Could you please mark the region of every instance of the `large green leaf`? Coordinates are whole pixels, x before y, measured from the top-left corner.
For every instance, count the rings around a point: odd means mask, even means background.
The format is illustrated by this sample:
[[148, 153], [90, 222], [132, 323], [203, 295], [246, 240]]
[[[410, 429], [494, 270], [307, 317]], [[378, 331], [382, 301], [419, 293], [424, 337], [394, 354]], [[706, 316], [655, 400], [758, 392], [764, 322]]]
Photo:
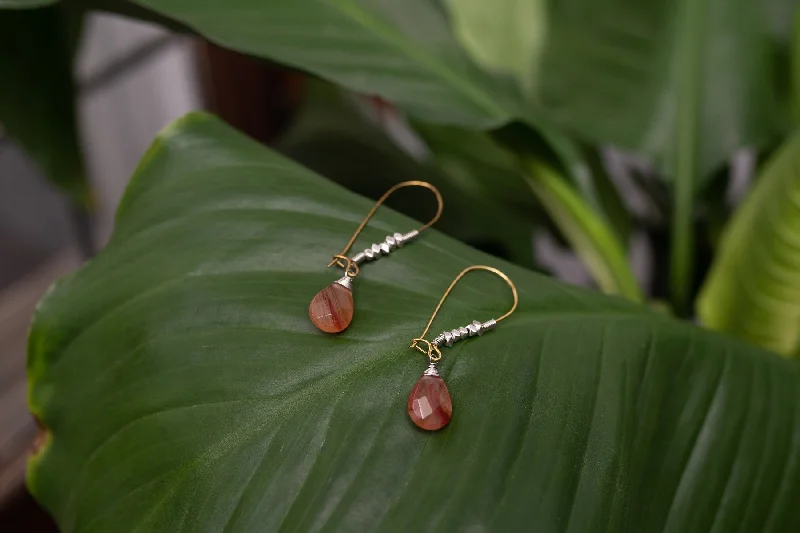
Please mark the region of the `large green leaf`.
[[[59, 5], [28, 10], [0, 10], [0, 77], [0, 122], [10, 136], [20, 143], [49, 178], [66, 192], [79, 204], [89, 205], [91, 201], [85, 174], [77, 127], [75, 104], [76, 93], [72, 75], [72, 60], [77, 43], [83, 14], [80, 9], [69, 9]], [[13, 2], [4, 4], [0, 0], [0, 7], [33, 7], [42, 2]]]
[[719, 250], [698, 301], [698, 314], [704, 325], [747, 339], [784, 355], [797, 355], [800, 348], [800, 244], [797, 231], [800, 224], [800, 133], [796, 133], [773, 157], [766, 166], [751, 192], [726, 227]]
[[521, 100], [511, 86], [493, 78], [475, 66], [453, 37], [444, 14], [436, 2], [431, 0], [407, 0], [399, 3], [391, 0], [271, 0], [267, 2], [259, 0], [142, 0], [136, 2], [184, 23], [208, 38], [230, 48], [268, 58], [311, 71], [354, 90], [382, 96], [426, 120], [486, 127], [504, 123], [514, 111]]
[[[29, 341], [30, 406], [50, 433], [29, 471], [29, 487], [67, 532], [186, 531], [575, 531], [792, 531], [800, 527], [800, 369], [795, 363], [617, 299], [555, 283], [539, 275], [499, 262], [435, 232], [363, 269], [355, 287], [356, 317], [348, 331], [334, 338], [316, 331], [305, 316], [309, 298], [338, 275], [324, 267], [371, 203], [266, 150], [205, 115], [193, 115], [166, 129], [146, 155], [122, 200], [112, 241], [92, 262], [55, 286], [38, 306]], [[422, 433], [407, 419], [406, 396], [426, 362], [409, 347], [451, 278], [466, 265], [488, 262], [503, 268], [520, 287], [520, 308], [494, 331], [446, 350], [441, 368], [456, 406], [451, 424], [439, 433]], [[506, 285], [487, 274], [471, 274], [456, 289], [435, 325], [436, 330], [499, 314], [510, 304]], [[385, 209], [366, 230], [360, 246], [414, 223]]]

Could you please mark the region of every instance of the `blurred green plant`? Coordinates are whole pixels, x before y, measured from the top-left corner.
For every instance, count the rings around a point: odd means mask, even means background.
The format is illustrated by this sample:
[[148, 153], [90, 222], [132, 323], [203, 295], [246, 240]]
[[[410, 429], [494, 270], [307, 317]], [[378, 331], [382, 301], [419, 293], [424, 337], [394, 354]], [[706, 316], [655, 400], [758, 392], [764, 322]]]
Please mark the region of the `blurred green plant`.
[[[281, 147], [284, 152], [359, 192], [371, 194], [412, 175], [433, 181], [447, 193], [448, 211], [442, 230], [529, 268], [535, 266], [530, 239], [535, 229], [552, 231], [582, 258], [600, 289], [635, 301], [667, 299], [675, 315], [691, 319], [694, 307], [703, 326], [734, 335], [790, 358], [799, 353], [800, 275], [796, 237], [799, 142], [789, 139], [760, 170], [741, 208], [730, 209], [725, 198], [732, 158], [738, 150], [769, 151], [792, 135], [797, 97], [797, 37], [792, 32], [798, 4], [793, 0], [559, 0], [497, 0], [489, 4], [468, 0], [137, 0], [67, 0], [60, 2], [0, 0], [2, 39], [30, 39], [29, 32], [15, 36], [13, 18], [75, 17], [91, 9], [123, 13], [193, 31], [220, 45], [307, 71], [345, 90], [379, 96], [400, 111], [423, 150], [409, 154], [361, 113], [326, 96], [314, 97]], [[560, 384], [550, 396], [560, 405], [589, 381], [570, 384], [568, 372], [645, 361], [642, 373], [613, 378], [619, 408], [630, 415], [621, 428], [593, 424], [594, 410], [549, 413], [587, 427], [584, 453], [559, 456], [556, 445], [541, 450], [583, 467], [551, 474], [571, 488], [573, 500], [540, 499], [536, 521], [544, 530], [725, 531], [735, 526], [745, 530], [781, 531], [799, 527], [800, 517], [790, 502], [799, 497], [797, 419], [785, 406], [797, 404], [797, 362], [784, 361], [631, 306], [641, 316], [612, 336], [617, 356], [604, 345], [606, 333], [577, 338], [560, 353], [604, 346], [574, 365], [554, 363]], [[37, 80], [34, 94], [58, 110], [28, 109], [13, 98], [41, 75], [57, 75], [64, 88], [71, 40], [51, 34], [54, 72], [40, 69], [49, 56], [39, 51], [37, 67], [20, 58], [0, 58], [0, 72], [9, 79], [0, 93], [0, 118], [58, 183], [75, 183], [74, 122], [70, 91], [47, 96]], [[101, 280], [122, 286], [113, 269], [94, 265], [44, 303], [31, 339], [33, 406], [54, 433], [82, 412], [78, 405], [61, 412], [48, 402], [50, 390], [74, 386], [49, 368], [69, 352], [69, 340], [115, 312], [113, 301], [70, 317], [68, 309]], [[105, 521], [82, 523], [81, 504], [91, 509], [106, 487], [93, 487], [88, 503], [58, 493], [68, 477], [59, 467], [95, 457], [91, 447], [71, 456], [67, 445], [55, 446], [34, 470], [36, 493], [70, 530], [85, 531]], [[163, 176], [153, 162], [183, 173], [168, 161], [192, 146], [170, 141], [179, 135], [193, 140], [198, 132], [182, 126], [164, 134], [145, 161], [123, 203], [120, 220], [141, 217], [143, 225], [174, 224], [169, 214], [124, 210]], [[347, 530], [348, 506], [338, 508], [335, 520], [304, 486], [287, 509], [285, 528]], [[629, 237], [636, 231], [648, 234], [655, 250], [653, 286], [640, 288], [626, 258]], [[168, 262], [162, 240], [137, 247], [134, 233], [118, 230], [106, 260], [111, 266], [150, 249], [153, 263]], [[597, 310], [589, 321], [611, 331], [617, 318], [602, 315], [621, 303], [577, 291], [541, 310], [546, 323], [561, 320], [552, 314], [573, 297]], [[627, 168], [633, 179], [624, 187], [603, 159], [610, 146], [648, 161], [647, 170]], [[607, 470], [588, 452], [617, 430], [618, 462]], [[442, 524], [455, 527], [480, 494], [467, 489], [443, 515]], [[516, 337], [540, 360], [556, 353], [543, 330]], [[364, 474], [321, 452], [335, 482], [350, 483]], [[132, 506], [132, 523], [150, 525], [177, 515]], [[589, 512], [574, 510], [593, 489], [618, 495]], [[388, 530], [432, 529], [395, 515]], [[161, 501], [176, 497], [185, 518], [197, 502], [180, 490]], [[346, 424], [339, 422], [330, 438], [336, 447], [350, 443]], [[697, 505], [699, 476], [709, 479], [711, 500]], [[485, 486], [501, 485], [512, 472], [505, 462], [495, 478], [480, 479]], [[292, 420], [280, 402], [263, 405], [281, 423]], [[654, 208], [644, 214], [630, 208], [632, 191]], [[210, 150], [230, 134], [218, 131], [200, 137]], [[121, 345], [100, 343], [92, 368]], [[231, 151], [237, 158], [262, 158], [237, 141]], [[478, 524], [511, 524], [483, 512], [475, 510]], [[754, 436], [779, 426], [791, 431], [757, 441]], [[548, 285], [520, 273], [528, 280], [531, 297]], [[265, 247], [265, 255], [287, 254], [283, 242]], [[235, 287], [220, 285], [203, 294], [222, 297]], [[397, 471], [411, 476], [417, 463], [409, 457]], [[215, 484], [197, 497], [213, 498], [225, 487]], [[113, 434], [110, 422], [96, 433], [97, 443]], [[219, 345], [233, 349], [236, 337], [229, 330]], [[244, 195], [251, 176], [235, 172]], [[186, 386], [204, 383], [210, 374], [187, 378]], [[153, 429], [132, 434], [146, 446]], [[641, 338], [638, 324], [659, 321]], [[508, 439], [504, 458], [521, 451]], [[621, 485], [605, 485], [612, 474], [622, 476]], [[729, 404], [734, 389], [748, 400]], [[174, 212], [191, 208], [174, 197]], [[152, 332], [145, 323], [137, 330], [144, 339]], [[253, 511], [253, 502], [241, 496], [245, 511]], [[298, 353], [310, 358], [311, 340]], [[616, 515], [618, 496], [628, 510]], [[114, 338], [114, 321], [109, 319], [107, 337]], [[433, 517], [437, 510], [427, 507], [420, 517]], [[145, 356], [157, 357], [157, 348], [145, 348]], [[640, 385], [628, 395], [631, 378]], [[208, 244], [223, 238], [212, 231]], [[215, 451], [224, 439], [203, 448]], [[759, 469], [778, 456], [786, 459]], [[372, 361], [362, 353], [363, 369]]]

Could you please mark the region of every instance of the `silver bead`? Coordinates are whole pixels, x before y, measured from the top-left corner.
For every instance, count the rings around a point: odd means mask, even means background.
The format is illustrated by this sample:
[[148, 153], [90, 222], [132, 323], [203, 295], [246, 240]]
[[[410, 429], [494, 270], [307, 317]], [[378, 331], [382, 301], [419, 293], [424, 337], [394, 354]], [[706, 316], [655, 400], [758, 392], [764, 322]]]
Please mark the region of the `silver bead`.
[[375, 260], [382, 255], [388, 255], [395, 249], [400, 247], [406, 242], [415, 238], [420, 233], [415, 230], [406, 234], [396, 233], [387, 236], [383, 242], [374, 244], [355, 255], [351, 261], [358, 265], [365, 261]]
[[403, 236], [403, 240], [406, 241], [410, 241], [417, 237], [420, 233], [416, 230], [412, 230], [412, 231], [407, 233]]
[[453, 345], [454, 339], [452, 332], [444, 332], [444, 336], [445, 344], [446, 346], [450, 347]]
[[480, 336], [483, 332], [495, 329], [497, 324], [496, 320], [492, 319], [484, 323], [482, 323], [476, 320], [466, 326], [459, 327], [452, 330], [443, 332], [436, 336], [431, 343], [437, 346], [445, 345], [450, 347], [456, 342], [465, 338], [475, 336]]

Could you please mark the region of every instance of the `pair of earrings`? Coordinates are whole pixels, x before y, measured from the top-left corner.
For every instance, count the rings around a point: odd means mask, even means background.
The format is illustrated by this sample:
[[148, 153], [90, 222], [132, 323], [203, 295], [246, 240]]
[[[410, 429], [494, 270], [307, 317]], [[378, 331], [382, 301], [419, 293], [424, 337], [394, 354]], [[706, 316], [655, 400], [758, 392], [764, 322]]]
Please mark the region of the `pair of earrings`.
[[[420, 336], [412, 340], [411, 347], [428, 356], [428, 366], [412, 389], [408, 399], [408, 415], [419, 428], [432, 431], [440, 429], [449, 423], [452, 416], [452, 402], [446, 385], [435, 366], [442, 359], [441, 346], [451, 347], [455, 342], [478, 335], [496, 328], [497, 324], [511, 315], [518, 305], [518, 294], [515, 286], [508, 276], [496, 268], [482, 265], [475, 265], [466, 268], [459, 273], [444, 293]], [[352, 290], [353, 279], [360, 273], [359, 264], [388, 254], [395, 249], [416, 238], [420, 233], [434, 224], [442, 214], [443, 202], [440, 193], [433, 185], [422, 181], [408, 181], [396, 185], [387, 191], [376, 203], [361, 223], [341, 253], [334, 256], [328, 267], [335, 264], [345, 269], [345, 275], [315, 295], [309, 306], [309, 317], [317, 328], [328, 333], [338, 333], [347, 328], [352, 320], [354, 309]], [[443, 332], [430, 341], [425, 338], [442, 305], [456, 284], [468, 273], [477, 270], [488, 271], [498, 276], [506, 282], [512, 291], [513, 301], [512, 307], [501, 317], [483, 322], [476, 320], [467, 325]], [[431, 190], [436, 197], [438, 205], [436, 213], [432, 220], [420, 228], [405, 234], [398, 233], [388, 236], [381, 244], [375, 244], [350, 258], [346, 255], [360, 233], [379, 207], [394, 191], [406, 186], [419, 186]]]

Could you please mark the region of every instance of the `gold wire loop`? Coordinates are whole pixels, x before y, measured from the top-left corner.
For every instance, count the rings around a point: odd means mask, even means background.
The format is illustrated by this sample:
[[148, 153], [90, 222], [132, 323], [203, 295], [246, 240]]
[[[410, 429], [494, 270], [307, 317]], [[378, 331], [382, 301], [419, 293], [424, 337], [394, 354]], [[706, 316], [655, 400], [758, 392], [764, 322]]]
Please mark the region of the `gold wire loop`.
[[359, 274], [360, 270], [359, 266], [349, 258], [343, 255], [335, 255], [331, 261], [327, 266], [330, 267], [335, 264], [345, 270], [345, 273], [348, 277], [353, 278]]
[[[431, 362], [436, 362], [440, 360], [442, 356], [440, 349], [434, 344], [423, 338], [417, 338], [412, 341], [410, 348], [414, 348], [427, 356]], [[424, 349], [417, 344], [421, 342], [427, 344], [427, 350]], [[436, 355], [432, 354], [435, 352]]]
[[[362, 221], [340, 254], [333, 256], [333, 260], [329, 263], [329, 267], [335, 264], [346, 269], [347, 275], [353, 277], [358, 274], [359, 269], [346, 255], [353, 245], [358, 236], [377, 210], [386, 200], [391, 194], [401, 188], [412, 186], [422, 187], [430, 190], [435, 195], [437, 203], [437, 210], [433, 218], [421, 227], [417, 229], [417, 233], [421, 233], [433, 225], [441, 216], [443, 209], [443, 200], [441, 194], [435, 186], [427, 182], [418, 180], [412, 180], [399, 183], [395, 185], [385, 192], [376, 202]], [[356, 273], [351, 274], [351, 267], [355, 267], [352, 271]]]
[[[473, 265], [462, 270], [451, 283], [441, 298], [429, 320], [420, 336], [412, 340], [411, 348], [415, 348], [428, 356], [432, 363], [441, 359], [441, 353], [438, 347], [425, 338], [434, 320], [446, 299], [456, 284], [468, 273], [475, 270], [484, 270], [493, 273], [505, 281], [512, 291], [513, 301], [512, 307], [504, 314], [494, 321], [499, 322], [509, 317], [516, 310], [518, 303], [518, 293], [514, 284], [506, 274], [499, 270], [493, 267], [482, 265]], [[428, 347], [427, 351], [418, 345], [420, 342], [425, 343]], [[436, 356], [432, 355], [435, 350]]]

